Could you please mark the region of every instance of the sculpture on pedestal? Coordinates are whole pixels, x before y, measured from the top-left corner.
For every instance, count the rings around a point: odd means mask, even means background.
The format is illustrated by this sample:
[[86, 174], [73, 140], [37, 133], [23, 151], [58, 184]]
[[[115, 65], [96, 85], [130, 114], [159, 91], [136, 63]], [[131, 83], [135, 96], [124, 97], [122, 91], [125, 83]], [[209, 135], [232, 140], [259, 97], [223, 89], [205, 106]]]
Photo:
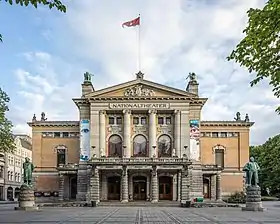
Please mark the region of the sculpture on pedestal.
[[258, 185], [259, 183], [258, 172], [260, 168], [256, 161], [255, 163], [254, 157], [250, 157], [250, 159], [248, 163], [244, 166], [243, 171], [245, 171], [246, 175], [246, 206], [242, 208], [242, 211], [263, 211], [262, 203], [261, 198], [261, 190], [259, 186]]
[[23, 176], [24, 181], [24, 185], [26, 185], [30, 187], [32, 187], [32, 174], [34, 170], [34, 165], [31, 163], [29, 158], [27, 157], [26, 156], [25, 161], [23, 164], [24, 176], [23, 174], [24, 178]]

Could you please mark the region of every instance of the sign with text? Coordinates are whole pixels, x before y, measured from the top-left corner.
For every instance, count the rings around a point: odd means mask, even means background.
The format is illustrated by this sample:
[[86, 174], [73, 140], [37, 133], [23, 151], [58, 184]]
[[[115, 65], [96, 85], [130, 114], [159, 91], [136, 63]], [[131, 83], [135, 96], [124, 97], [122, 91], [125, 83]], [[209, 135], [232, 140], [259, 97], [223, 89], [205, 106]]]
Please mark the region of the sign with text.
[[168, 109], [170, 108], [170, 104], [168, 103], [109, 103], [109, 108], [112, 109]]

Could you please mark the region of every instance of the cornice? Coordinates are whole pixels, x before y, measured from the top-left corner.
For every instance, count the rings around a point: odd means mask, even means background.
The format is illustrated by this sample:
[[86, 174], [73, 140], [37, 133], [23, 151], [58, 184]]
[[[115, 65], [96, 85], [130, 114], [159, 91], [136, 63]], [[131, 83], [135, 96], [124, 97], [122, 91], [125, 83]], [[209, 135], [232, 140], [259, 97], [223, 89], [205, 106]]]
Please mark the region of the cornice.
[[248, 128], [254, 125], [254, 122], [237, 121], [201, 121], [200, 124], [201, 126], [208, 127], [248, 127]]
[[79, 121], [36, 121], [32, 122], [28, 122], [27, 124], [31, 127], [79, 127]]

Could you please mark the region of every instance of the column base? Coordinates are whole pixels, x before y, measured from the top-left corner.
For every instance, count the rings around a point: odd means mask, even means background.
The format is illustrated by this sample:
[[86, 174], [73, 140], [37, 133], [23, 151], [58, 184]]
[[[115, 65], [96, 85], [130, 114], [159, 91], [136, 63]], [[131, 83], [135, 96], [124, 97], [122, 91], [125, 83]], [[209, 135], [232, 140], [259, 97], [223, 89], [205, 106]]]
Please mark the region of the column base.
[[128, 200], [126, 199], [124, 200], [122, 200], [121, 203], [128, 203]]
[[159, 200], [155, 199], [150, 202], [152, 203], [158, 203], [158, 201]]

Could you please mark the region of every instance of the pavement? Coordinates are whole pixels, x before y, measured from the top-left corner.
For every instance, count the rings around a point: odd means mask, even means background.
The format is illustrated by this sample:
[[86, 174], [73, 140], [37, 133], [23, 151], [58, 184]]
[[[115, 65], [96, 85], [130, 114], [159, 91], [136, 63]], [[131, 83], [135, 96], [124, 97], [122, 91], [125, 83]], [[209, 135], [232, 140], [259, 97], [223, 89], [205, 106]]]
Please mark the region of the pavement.
[[263, 204], [266, 209], [264, 212], [247, 212], [241, 211], [241, 208], [229, 208], [224, 207], [220, 208], [191, 208], [159, 207], [94, 207], [96, 208], [85, 207], [55, 208], [51, 207], [42, 208], [38, 211], [32, 211], [28, 212], [24, 211], [15, 211], [14, 208], [15, 204], [0, 204], [0, 223], [23, 223], [40, 224], [47, 223], [51, 224], [56, 223], [65, 223], [76, 224], [80, 223], [91, 224], [99, 224], [103, 223], [112, 224], [123, 223], [121, 224], [138, 223], [147, 224], [156, 223], [160, 224], [167, 223], [171, 224], [172, 223], [178, 224], [182, 223], [207, 224], [217, 224], [262, 223], [280, 223], [280, 202], [264, 202]]

